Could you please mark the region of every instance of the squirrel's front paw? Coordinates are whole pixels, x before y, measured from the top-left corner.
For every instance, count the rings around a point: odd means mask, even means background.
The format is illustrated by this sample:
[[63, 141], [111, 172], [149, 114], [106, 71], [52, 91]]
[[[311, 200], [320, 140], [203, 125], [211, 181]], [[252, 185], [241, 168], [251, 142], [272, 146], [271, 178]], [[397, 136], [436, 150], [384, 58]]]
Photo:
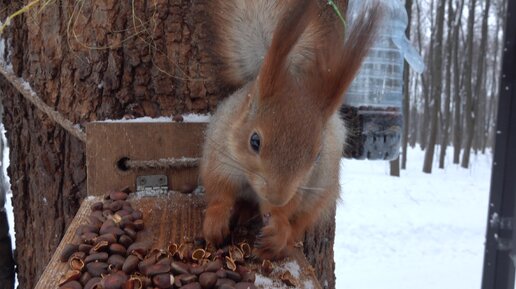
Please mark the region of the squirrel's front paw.
[[226, 237], [230, 235], [230, 230], [229, 225], [231, 214], [232, 209], [222, 205], [218, 204], [209, 205], [206, 212], [203, 225], [203, 231], [204, 237], [207, 241], [212, 243], [216, 245], [222, 245]]
[[288, 240], [291, 234], [291, 227], [289, 221], [269, 215], [265, 215], [263, 219], [267, 219], [264, 226], [258, 235], [254, 245], [257, 251], [258, 256], [262, 259], [272, 260], [284, 258], [288, 255]]

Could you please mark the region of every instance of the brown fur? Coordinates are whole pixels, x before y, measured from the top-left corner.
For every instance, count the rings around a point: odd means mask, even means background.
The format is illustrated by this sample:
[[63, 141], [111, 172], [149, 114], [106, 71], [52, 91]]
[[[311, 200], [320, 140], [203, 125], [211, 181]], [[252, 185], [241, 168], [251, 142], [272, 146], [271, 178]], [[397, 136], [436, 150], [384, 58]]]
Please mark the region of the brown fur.
[[[221, 31], [236, 33], [241, 29], [247, 38], [250, 30], [259, 34], [274, 30], [273, 36], [268, 37], [271, 44], [265, 55], [263, 65], [260, 60], [253, 78], [220, 105], [208, 128], [201, 166], [201, 176], [209, 200], [203, 228], [204, 236], [210, 241], [220, 245], [230, 232], [229, 224], [236, 202], [241, 199], [257, 203], [262, 214], [271, 214], [270, 219], [265, 225], [257, 241], [258, 252], [261, 257], [271, 259], [287, 256], [292, 245], [301, 238], [307, 227], [322, 217], [329, 207], [334, 205], [339, 195], [339, 173], [340, 159], [345, 138], [345, 129], [336, 112], [342, 101], [342, 94], [349, 85], [370, 45], [379, 19], [378, 7], [373, 7], [369, 13], [370, 17], [364, 17], [350, 29], [349, 40], [344, 43], [343, 34], [335, 17], [329, 22], [321, 17], [320, 8], [311, 0], [279, 2], [272, 0], [215, 0], [226, 10], [215, 14], [225, 16], [216, 23]], [[265, 20], [269, 17], [275, 17], [276, 29], [269, 27], [232, 27], [233, 19], [239, 19], [244, 16], [236, 15], [239, 6], [246, 15]], [[229, 80], [238, 83], [239, 65], [235, 55], [245, 55], [245, 52], [228, 51], [225, 59], [231, 63], [227, 66]], [[254, 132], [261, 136], [261, 146], [258, 154], [250, 148], [249, 139]], [[238, 49], [232, 46], [239, 41], [228, 40], [215, 46]], [[280, 9], [283, 13], [276, 11], [248, 10], [257, 8], [264, 9]], [[253, 23], [250, 19], [252, 25], [273, 25], [265, 21]], [[253, 76], [253, 71], [241, 72]], [[249, 51], [250, 56], [257, 51]], [[256, 42], [261, 40], [249, 39]]]

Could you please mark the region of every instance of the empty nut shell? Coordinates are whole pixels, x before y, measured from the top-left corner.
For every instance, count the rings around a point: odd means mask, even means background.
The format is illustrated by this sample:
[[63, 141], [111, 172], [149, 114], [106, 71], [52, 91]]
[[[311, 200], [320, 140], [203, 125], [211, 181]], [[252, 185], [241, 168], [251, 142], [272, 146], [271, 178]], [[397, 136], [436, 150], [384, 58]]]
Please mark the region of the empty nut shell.
[[73, 254], [70, 258], [68, 262], [69, 266], [72, 270], [75, 270], [82, 271], [85, 266], [85, 264], [82, 258], [77, 255], [79, 254]]
[[204, 258], [206, 251], [204, 249], [200, 248], [193, 251], [192, 256], [192, 260], [197, 261], [198, 261]]
[[294, 278], [292, 274], [288, 271], [285, 271], [280, 277], [281, 281], [287, 285], [288, 286], [292, 286], [297, 288], [299, 285], [299, 284], [298, 280]]
[[241, 242], [239, 246], [244, 255], [244, 258], [249, 258], [251, 256], [252, 252], [251, 248], [249, 244], [245, 242]]
[[106, 251], [108, 249], [109, 245], [109, 241], [105, 240], [99, 240], [101, 241], [97, 241], [95, 245], [90, 249], [89, 254], [94, 254], [102, 251]]
[[269, 260], [263, 260], [261, 266], [261, 273], [266, 276], [269, 276], [272, 272], [274, 268], [272, 262]]
[[231, 257], [227, 256], [225, 257], [226, 261], [226, 266], [229, 270], [234, 271], [235, 271], [237, 267], [234, 260]]
[[240, 264], [244, 263], [244, 254], [240, 248], [235, 246], [230, 246], [229, 251], [229, 256], [235, 263], [239, 263]]
[[61, 286], [69, 282], [79, 280], [81, 273], [79, 270], [70, 270], [62, 276], [59, 282], [59, 286]]
[[171, 256], [175, 256], [175, 255], [177, 252], [179, 246], [175, 243], [170, 243], [168, 247], [168, 252], [169, 252]]
[[132, 277], [124, 283], [123, 288], [124, 289], [143, 289], [143, 286], [142, 282], [140, 278], [134, 278]]

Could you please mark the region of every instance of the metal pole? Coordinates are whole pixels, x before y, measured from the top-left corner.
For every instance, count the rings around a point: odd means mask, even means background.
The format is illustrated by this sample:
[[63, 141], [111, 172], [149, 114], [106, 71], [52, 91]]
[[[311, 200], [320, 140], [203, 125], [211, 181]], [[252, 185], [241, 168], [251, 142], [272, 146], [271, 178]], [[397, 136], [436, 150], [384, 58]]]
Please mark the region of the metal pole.
[[514, 218], [516, 214], [516, 96], [516, 1], [510, 0], [507, 8], [508, 14], [506, 26], [500, 91], [497, 124], [497, 131], [492, 174], [489, 208], [486, 237], [482, 285], [482, 289], [513, 289], [515, 280], [516, 244], [516, 222]]

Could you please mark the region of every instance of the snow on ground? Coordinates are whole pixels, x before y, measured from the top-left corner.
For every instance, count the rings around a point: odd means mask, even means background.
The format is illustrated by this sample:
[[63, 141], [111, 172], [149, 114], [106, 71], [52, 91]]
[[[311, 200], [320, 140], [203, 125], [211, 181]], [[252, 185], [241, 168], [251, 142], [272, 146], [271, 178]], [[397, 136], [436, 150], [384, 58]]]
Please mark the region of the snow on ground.
[[[471, 169], [464, 169], [452, 164], [450, 155], [445, 170], [438, 169], [436, 162], [432, 174], [422, 174], [422, 168], [424, 153], [417, 148], [409, 151], [408, 162], [408, 170], [402, 170], [400, 178], [390, 177], [388, 162], [343, 160], [341, 166], [342, 202], [338, 205], [335, 250], [337, 289], [469, 289], [480, 288], [491, 170], [492, 154], [473, 156]], [[449, 148], [448, 155], [453, 152]]]

